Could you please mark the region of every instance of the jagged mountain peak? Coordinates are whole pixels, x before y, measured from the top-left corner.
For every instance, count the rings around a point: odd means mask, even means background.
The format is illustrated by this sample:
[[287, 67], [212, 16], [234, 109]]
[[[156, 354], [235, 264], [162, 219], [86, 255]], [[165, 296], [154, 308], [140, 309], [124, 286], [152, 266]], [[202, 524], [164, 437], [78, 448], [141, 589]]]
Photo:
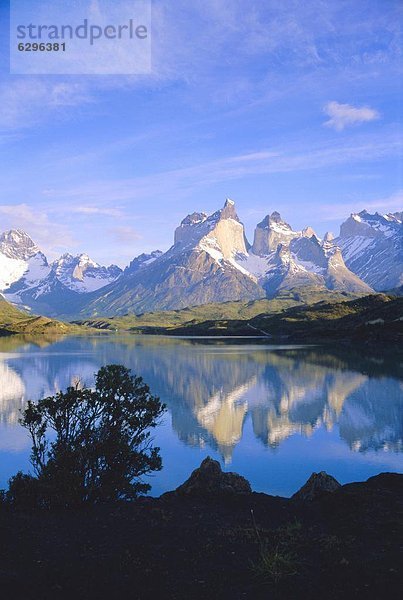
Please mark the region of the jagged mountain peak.
[[67, 252], [63, 254], [59, 257], [60, 258], [54, 260], [52, 264], [52, 266], [55, 265], [65, 262], [69, 262], [73, 261], [75, 257], [71, 254]]
[[388, 214], [384, 216], [387, 217], [395, 219], [398, 223], [402, 224], [403, 222], [403, 211], [399, 211], [401, 212], [388, 213]]
[[331, 232], [326, 232], [324, 237], [323, 240], [324, 243], [332, 243], [335, 238], [334, 234]]
[[264, 229], [276, 229], [276, 225], [280, 226], [292, 231], [292, 227], [285, 221], [282, 218], [280, 213], [274, 210], [271, 214], [267, 214], [260, 223], [257, 224], [257, 227]]
[[74, 255], [67, 252], [53, 262], [53, 264], [56, 268], [63, 265], [70, 265], [74, 264], [79, 265], [89, 265], [93, 267], [99, 267], [100, 265], [91, 258], [83, 252], [79, 254]]
[[236, 210], [235, 203], [232, 199], [227, 198], [224, 205], [222, 209], [220, 209], [212, 214], [207, 220], [210, 221], [216, 221], [228, 219], [232, 219], [236, 221], [240, 221], [239, 220]]
[[82, 253], [75, 256], [69, 253], [65, 253], [58, 259], [53, 262], [51, 266], [55, 277], [68, 288], [81, 293], [95, 290], [109, 283], [117, 278], [123, 271], [115, 265], [111, 265], [108, 267], [102, 266], [90, 258], [87, 253]]
[[[222, 208], [209, 215], [204, 212], [194, 212], [187, 215], [176, 230], [174, 245], [166, 252], [155, 251], [137, 256], [124, 271], [114, 265], [107, 267], [99, 265], [85, 253], [74, 255], [66, 252], [50, 266], [32, 240], [22, 230], [14, 230], [1, 236], [0, 241], [9, 253], [14, 248], [29, 253], [38, 252], [27, 260], [13, 260], [0, 252], [0, 287], [12, 302], [20, 302], [40, 312], [54, 316], [78, 306], [87, 306], [89, 313], [119, 314], [123, 312], [181, 308], [192, 305], [243, 299], [255, 299], [276, 294], [278, 290], [310, 285], [323, 288], [369, 293], [373, 286], [371, 273], [382, 274], [382, 290], [400, 286], [402, 277], [402, 213], [378, 214], [371, 215], [367, 210], [352, 214], [342, 226], [343, 236], [335, 240], [331, 234], [326, 234], [322, 242], [311, 227], [296, 231], [283, 219], [278, 211], [271, 212], [256, 226], [253, 247], [246, 240], [243, 224], [239, 220], [233, 200], [227, 198]], [[349, 254], [357, 249], [370, 248], [372, 255], [367, 252], [362, 262], [362, 274], [357, 271], [359, 266], [348, 261]], [[90, 293], [87, 299], [78, 297]]]
[[40, 251], [39, 248], [28, 234], [24, 231], [20, 229], [12, 229], [0, 235], [0, 252], [9, 258], [23, 260], [27, 260], [32, 257]]
[[393, 235], [397, 232], [401, 232], [401, 221], [393, 214], [383, 215], [377, 212], [373, 213], [369, 213], [366, 209], [358, 213], [352, 213], [348, 219], [340, 226], [340, 238], [345, 238], [357, 235], [372, 237], [384, 236], [389, 237]]
[[279, 212], [275, 211], [267, 215], [264, 218], [256, 227], [254, 235], [254, 240], [252, 248], [252, 252], [258, 256], [266, 256], [277, 249], [279, 244], [288, 245], [291, 239], [300, 235], [298, 232], [294, 232], [291, 226], [283, 220]]
[[181, 225], [196, 225], [202, 223], [206, 220], [208, 216], [206, 213], [202, 212], [193, 212], [185, 217], [181, 222]]
[[283, 222], [282, 218], [279, 212], [275, 211], [273, 211], [270, 216], [270, 220], [276, 223], [278, 223]]
[[235, 204], [233, 200], [227, 198], [223, 207], [210, 215], [203, 212], [195, 212], [188, 215], [181, 222], [175, 231], [174, 242], [174, 248], [180, 244], [180, 248], [191, 247], [195, 245], [204, 237], [208, 235], [217, 227], [220, 222], [231, 221], [235, 221], [243, 229], [236, 212]]
[[312, 227], [308, 226], [302, 230], [302, 236], [305, 237], [309, 238], [314, 237], [316, 240], [320, 240], [319, 239], [316, 233], [313, 229]]
[[359, 293], [371, 293], [371, 288], [354, 275], [345, 265], [340, 249], [332, 243], [321, 243], [315, 235], [308, 237], [301, 234], [294, 238], [287, 244], [279, 244], [275, 252], [266, 257], [267, 263], [267, 269], [261, 282], [269, 296], [273, 296], [281, 289], [288, 289], [303, 286], [317, 286], [330, 289], [344, 290]]

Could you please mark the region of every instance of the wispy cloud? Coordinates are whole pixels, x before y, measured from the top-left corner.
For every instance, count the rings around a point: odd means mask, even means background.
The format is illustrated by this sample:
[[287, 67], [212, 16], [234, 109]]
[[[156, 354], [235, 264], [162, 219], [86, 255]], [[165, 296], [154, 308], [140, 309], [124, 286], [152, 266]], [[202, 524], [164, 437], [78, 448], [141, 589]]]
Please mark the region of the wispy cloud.
[[[368, 76], [373, 67], [397, 65], [401, 59], [399, 20], [401, 9], [396, 2], [381, 10], [369, 1], [363, 11], [361, 4], [352, 5], [346, 10], [345, 3], [322, 0], [314, 0], [309, 3], [296, 0], [280, 3], [276, 0], [261, 2], [250, 0], [246, 10], [244, 0], [177, 0], [173, 3], [155, 0], [153, 4], [152, 36], [153, 52], [153, 73], [145, 76], [110, 76], [103, 78], [84, 79], [75, 77], [50, 79], [39, 77], [15, 80], [0, 90], [1, 107], [0, 126], [17, 127], [34, 125], [44, 119], [52, 119], [62, 107], [73, 117], [73, 108], [91, 102], [103, 103], [108, 92], [114, 90], [153, 89], [160, 92], [161, 87], [180, 80], [187, 87], [180, 92], [194, 103], [207, 100], [224, 105], [253, 102], [281, 93], [277, 88], [283, 84], [287, 95], [289, 82], [286, 77], [292, 72], [292, 89], [303, 89], [303, 79], [308, 72], [314, 75], [318, 87], [329, 72], [332, 78], [340, 77], [346, 70], [358, 73], [360, 77]], [[97, 61], [109, 61], [108, 56], [101, 56]]]
[[376, 110], [366, 106], [360, 107], [355, 107], [351, 105], [338, 103], [337, 101], [330, 101], [324, 108], [324, 113], [331, 118], [323, 124], [326, 126], [334, 129], [337, 131], [341, 131], [347, 127], [353, 126], [359, 124], [376, 120], [380, 118], [380, 114]]
[[369, 201], [366, 206], [367, 210], [374, 210], [381, 213], [386, 213], [401, 212], [403, 209], [403, 189], [401, 189], [388, 196]]
[[315, 170], [346, 164], [364, 162], [397, 155], [401, 152], [403, 145], [400, 135], [386, 135], [382, 141], [369, 137], [361, 138], [337, 145], [320, 145], [307, 150], [302, 146], [294, 148], [290, 147], [270, 150], [265, 149], [206, 162], [183, 168], [160, 172], [134, 178], [113, 180], [93, 180], [83, 185], [75, 187], [44, 190], [43, 195], [54, 200], [62, 198], [77, 202], [85, 198], [94, 204], [101, 203], [108, 197], [108, 202], [120, 202], [165, 197], [169, 194], [177, 198], [189, 196], [193, 191], [212, 184], [241, 179], [255, 175], [260, 175]]
[[124, 214], [122, 210], [118, 208], [106, 208], [91, 206], [80, 206], [71, 208], [71, 212], [85, 215], [106, 216], [114, 217], [119, 218], [123, 216]]
[[48, 119], [67, 108], [76, 107], [83, 104], [87, 104], [93, 101], [87, 85], [73, 82], [53, 82], [49, 80], [30, 78], [17, 79], [0, 87], [0, 127], [6, 130], [23, 129], [36, 125], [45, 119]]
[[110, 228], [109, 231], [115, 241], [125, 244], [140, 240], [142, 236], [133, 227], [129, 226], [117, 226], [119, 227]]
[[317, 211], [318, 215], [324, 222], [336, 220], [344, 220], [350, 214], [359, 212], [364, 209], [370, 212], [377, 212], [382, 214], [398, 212], [402, 211], [403, 205], [403, 189], [396, 191], [388, 196], [362, 200], [355, 198], [347, 202], [341, 202], [329, 204], [325, 203], [318, 207]]

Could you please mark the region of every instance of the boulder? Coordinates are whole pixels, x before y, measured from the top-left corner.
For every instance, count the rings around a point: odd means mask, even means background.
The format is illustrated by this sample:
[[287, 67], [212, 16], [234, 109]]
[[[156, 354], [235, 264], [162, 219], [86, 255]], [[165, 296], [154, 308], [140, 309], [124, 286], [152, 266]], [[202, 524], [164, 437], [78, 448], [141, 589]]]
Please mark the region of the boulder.
[[206, 457], [198, 468], [193, 471], [188, 480], [175, 490], [175, 494], [183, 496], [197, 496], [202, 497], [207, 496], [248, 494], [252, 492], [250, 484], [244, 477], [232, 472], [227, 473], [222, 471], [220, 463], [210, 457]]
[[307, 481], [292, 497], [293, 500], [306, 501], [311, 501], [324, 494], [325, 493], [332, 493], [342, 486], [333, 476], [329, 475], [324, 471], [321, 472], [312, 474]]

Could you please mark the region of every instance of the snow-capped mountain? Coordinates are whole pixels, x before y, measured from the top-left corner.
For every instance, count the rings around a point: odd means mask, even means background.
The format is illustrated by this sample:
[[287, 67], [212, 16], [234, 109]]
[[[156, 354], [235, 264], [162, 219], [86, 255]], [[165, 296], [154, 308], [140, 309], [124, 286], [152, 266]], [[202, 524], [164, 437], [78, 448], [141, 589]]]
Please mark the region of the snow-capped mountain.
[[118, 280], [95, 295], [83, 311], [82, 315], [107, 315], [182, 308], [187, 306], [235, 300], [251, 300], [275, 295], [280, 289], [304, 286], [312, 286], [358, 293], [370, 293], [372, 289], [346, 267], [339, 248], [333, 243], [330, 235], [322, 242], [309, 227], [301, 231], [295, 231], [275, 212], [268, 216], [257, 226], [252, 247], [247, 241], [243, 224], [239, 221], [233, 200], [227, 199], [223, 208], [210, 215], [195, 212], [184, 218], [175, 232], [173, 246], [164, 254], [136, 258]]
[[252, 248], [253, 255], [262, 256], [266, 256], [277, 250], [279, 244], [288, 246], [291, 240], [300, 236], [300, 232], [294, 232], [289, 224], [283, 221], [279, 213], [274, 211], [271, 215], [267, 215], [256, 227], [254, 235], [254, 240]]
[[278, 212], [274, 212], [257, 225], [254, 237], [254, 243], [250, 252], [246, 257], [240, 257], [239, 261], [245, 268], [256, 275], [260, 283], [270, 297], [274, 295], [280, 290], [304, 286], [318, 286], [330, 289], [360, 293], [370, 293], [372, 289], [346, 267], [340, 250], [333, 242], [328, 233], [322, 242], [310, 226], [301, 231], [294, 231], [290, 225], [283, 220]]
[[252, 246], [247, 240], [243, 224], [239, 220], [233, 200], [227, 199], [224, 206], [210, 215], [203, 212], [194, 212], [185, 217], [175, 231], [173, 246], [166, 252], [156, 251], [135, 257], [124, 271], [114, 265], [103, 267], [84, 254], [75, 256], [65, 254], [51, 264], [29, 236], [21, 230], [13, 230], [0, 236], [0, 290], [7, 300], [27, 307], [36, 312], [50, 316], [104, 316], [155, 310], [180, 309], [188, 306], [239, 300], [250, 300], [274, 296], [281, 290], [305, 286], [364, 294], [377, 290], [400, 289], [403, 283], [403, 262], [402, 213], [372, 215], [365, 211], [353, 215], [343, 224], [338, 239], [328, 232], [321, 240], [310, 226], [296, 232], [276, 211], [266, 216], [256, 227]]
[[114, 265], [103, 267], [93, 261], [85, 254], [81, 254], [75, 257], [69, 254], [65, 254], [59, 259], [50, 264], [39, 248], [25, 232], [20, 230], [12, 230], [0, 235], [0, 291], [8, 301], [50, 316], [63, 313], [71, 307], [79, 304], [77, 296], [83, 294], [97, 290], [115, 280], [123, 272], [120, 268]]
[[50, 273], [50, 267], [45, 256], [29, 236], [23, 230], [11, 230], [0, 235], [0, 291], [12, 293], [11, 289], [16, 292], [21, 289], [35, 286]]
[[101, 290], [88, 304], [82, 314], [94, 315], [123, 314], [131, 311], [136, 313], [152, 310], [176, 309], [196, 305], [242, 299], [247, 300], [265, 297], [265, 291], [259, 284], [256, 276], [246, 270], [236, 258], [247, 256], [248, 248], [243, 226], [238, 219], [234, 204], [231, 200], [227, 200], [223, 208], [208, 216], [204, 213], [192, 213], [186, 217], [175, 231], [174, 244], [167, 252], [161, 255], [139, 269], [129, 269], [114, 283]]
[[377, 213], [371, 214], [364, 210], [359, 213], [354, 213], [341, 225], [339, 237], [335, 241], [341, 248], [346, 265], [364, 281], [376, 290], [388, 290], [403, 285], [403, 216], [402, 212], [391, 213], [383, 215]]
[[80, 254], [76, 256], [66, 253], [52, 263], [52, 274], [64, 285], [75, 292], [82, 293], [92, 292], [114, 281], [123, 272], [118, 266], [114, 265], [107, 267], [102, 266], [90, 259], [87, 254]]

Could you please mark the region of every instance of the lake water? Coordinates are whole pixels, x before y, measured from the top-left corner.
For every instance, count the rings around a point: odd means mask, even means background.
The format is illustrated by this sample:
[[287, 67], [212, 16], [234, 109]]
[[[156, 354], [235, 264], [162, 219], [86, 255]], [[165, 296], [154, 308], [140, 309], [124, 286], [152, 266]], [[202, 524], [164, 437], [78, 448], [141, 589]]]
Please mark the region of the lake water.
[[112, 363], [123, 364], [142, 377], [154, 393], [167, 404], [168, 412], [155, 433], [155, 443], [160, 446], [164, 469], [148, 479], [152, 486], [152, 495], [158, 495], [182, 483], [207, 454], [219, 460], [224, 468], [244, 475], [256, 491], [289, 496], [301, 486], [313, 471], [325, 470], [343, 483], [362, 480], [383, 471], [403, 471], [403, 366], [399, 359], [381, 358], [372, 359], [316, 347], [269, 346], [256, 340], [243, 341], [188, 339], [128, 335], [65, 339], [53, 341], [44, 337], [29, 340], [13, 337], [0, 339], [0, 487], [5, 487], [9, 477], [20, 469], [28, 471], [30, 444], [26, 432], [18, 423], [19, 414], [27, 400], [51, 395], [73, 383], [77, 377], [90, 386], [99, 366]]

